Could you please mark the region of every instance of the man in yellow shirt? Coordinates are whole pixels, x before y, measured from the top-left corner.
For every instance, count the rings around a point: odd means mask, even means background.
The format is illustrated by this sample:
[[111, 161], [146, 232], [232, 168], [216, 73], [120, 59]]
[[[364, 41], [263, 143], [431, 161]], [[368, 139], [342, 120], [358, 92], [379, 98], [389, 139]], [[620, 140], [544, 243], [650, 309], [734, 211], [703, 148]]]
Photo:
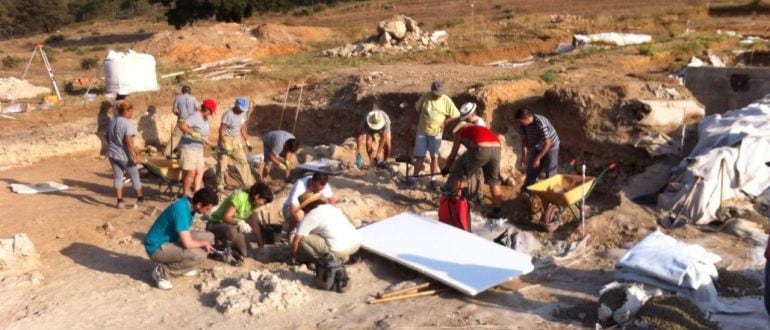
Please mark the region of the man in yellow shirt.
[[[444, 126], [460, 117], [460, 113], [450, 97], [444, 94], [444, 89], [443, 82], [439, 81], [434, 81], [431, 85], [431, 92], [423, 94], [416, 103], [414, 112], [412, 112], [411, 120], [413, 123], [418, 115], [417, 130], [415, 140], [415, 145], [413, 153], [415, 158], [413, 177], [407, 178], [407, 186], [412, 188], [416, 187], [417, 183], [414, 177], [418, 176], [422, 170], [426, 152], [430, 154], [431, 162], [431, 174], [435, 175], [440, 173], [438, 159], [442, 136]], [[431, 176], [431, 185], [436, 190], [439, 186], [435, 181], [435, 176]]]

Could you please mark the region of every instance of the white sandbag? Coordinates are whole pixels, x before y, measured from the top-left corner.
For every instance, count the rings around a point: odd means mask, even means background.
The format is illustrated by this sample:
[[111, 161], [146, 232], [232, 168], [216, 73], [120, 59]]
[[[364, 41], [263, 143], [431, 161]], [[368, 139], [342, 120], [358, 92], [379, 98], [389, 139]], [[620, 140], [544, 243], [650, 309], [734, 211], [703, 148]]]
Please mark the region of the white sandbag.
[[126, 95], [133, 93], [159, 90], [156, 74], [156, 63], [154, 57], [148, 54], [138, 53], [131, 50], [124, 53], [110, 50], [104, 60], [103, 66], [105, 75], [105, 89], [106, 93], [114, 93]]
[[638, 100], [647, 106], [650, 111], [638, 123], [641, 125], [651, 127], [663, 127], [678, 126], [687, 121], [696, 121], [702, 119], [705, 115], [705, 108], [697, 102], [693, 100]]

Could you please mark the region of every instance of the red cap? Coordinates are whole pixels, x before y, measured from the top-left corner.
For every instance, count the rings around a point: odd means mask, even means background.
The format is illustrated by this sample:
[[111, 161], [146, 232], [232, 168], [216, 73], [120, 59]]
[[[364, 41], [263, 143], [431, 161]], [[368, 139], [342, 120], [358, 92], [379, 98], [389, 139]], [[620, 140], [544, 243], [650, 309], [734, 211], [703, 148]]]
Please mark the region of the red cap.
[[211, 99], [206, 99], [202, 101], [202, 107], [205, 107], [211, 111], [212, 115], [216, 113], [217, 105], [215, 101]]

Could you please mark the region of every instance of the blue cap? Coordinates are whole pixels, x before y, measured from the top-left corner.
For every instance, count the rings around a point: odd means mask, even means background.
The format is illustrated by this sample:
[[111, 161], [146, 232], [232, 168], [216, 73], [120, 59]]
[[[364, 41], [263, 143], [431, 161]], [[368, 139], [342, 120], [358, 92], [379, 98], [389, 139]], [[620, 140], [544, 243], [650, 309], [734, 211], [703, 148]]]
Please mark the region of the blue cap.
[[235, 101], [235, 105], [243, 111], [246, 112], [249, 110], [249, 105], [248, 100], [244, 97], [237, 97]]

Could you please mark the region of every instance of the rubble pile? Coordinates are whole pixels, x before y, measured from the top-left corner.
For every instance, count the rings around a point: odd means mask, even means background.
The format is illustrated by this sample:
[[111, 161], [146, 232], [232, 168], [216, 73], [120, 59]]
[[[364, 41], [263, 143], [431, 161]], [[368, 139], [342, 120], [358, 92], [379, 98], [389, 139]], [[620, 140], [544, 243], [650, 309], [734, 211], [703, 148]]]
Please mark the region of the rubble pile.
[[270, 311], [281, 311], [308, 301], [310, 297], [305, 286], [299, 281], [295, 279], [284, 278], [275, 273], [265, 270], [254, 270], [237, 280], [234, 284], [221, 287], [213, 291], [216, 296], [216, 305], [219, 310], [226, 314], [242, 313], [247, 312], [254, 316], [258, 316]]
[[364, 57], [381, 53], [403, 53], [412, 51], [429, 49], [447, 44], [447, 40], [448, 34], [444, 30], [435, 31], [431, 33], [423, 31], [419, 26], [417, 21], [403, 14], [398, 14], [382, 21], [378, 25], [378, 34], [356, 43], [322, 51], [322, 56], [337, 57]]

